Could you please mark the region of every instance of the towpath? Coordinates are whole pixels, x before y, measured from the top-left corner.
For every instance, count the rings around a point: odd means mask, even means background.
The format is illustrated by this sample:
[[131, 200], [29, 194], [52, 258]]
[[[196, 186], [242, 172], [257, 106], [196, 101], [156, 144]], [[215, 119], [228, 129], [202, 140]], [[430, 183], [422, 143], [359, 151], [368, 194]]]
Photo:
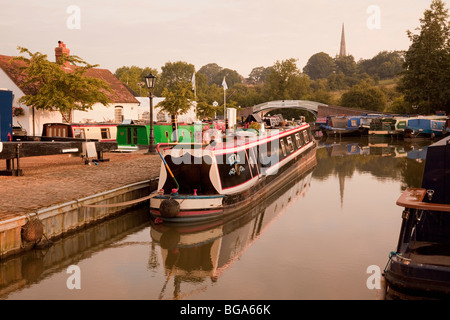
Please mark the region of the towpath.
[[[160, 162], [159, 155], [145, 155], [146, 150], [129, 153], [105, 153], [104, 158], [111, 161], [88, 165], [79, 157], [70, 157], [66, 155], [60, 155], [24, 158], [20, 159], [20, 167], [25, 175], [21, 177], [12, 177], [0, 176], [0, 222], [24, 214], [33, 212], [39, 209], [82, 198], [137, 182], [148, 180], [159, 176]], [[5, 164], [2, 160], [0, 169], [4, 170]]]

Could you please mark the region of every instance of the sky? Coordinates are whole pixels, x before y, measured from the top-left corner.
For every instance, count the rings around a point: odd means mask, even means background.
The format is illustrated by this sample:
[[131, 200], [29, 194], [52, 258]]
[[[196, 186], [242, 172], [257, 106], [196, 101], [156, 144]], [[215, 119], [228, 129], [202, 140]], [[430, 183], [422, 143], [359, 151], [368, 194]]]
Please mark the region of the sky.
[[19, 55], [18, 46], [24, 47], [33, 52], [48, 54], [49, 60], [54, 61], [54, 48], [58, 46], [58, 41], [63, 41], [73, 54], [92, 64], [96, 64], [113, 72], [119, 67], [128, 66], [150, 67], [159, 70], [168, 62], [183, 61], [194, 65], [197, 70], [209, 63], [216, 63], [223, 68], [235, 70], [246, 78], [254, 67], [269, 67], [277, 62], [293, 58], [297, 60], [297, 66], [301, 71], [313, 53], [324, 52], [333, 57], [339, 53], [342, 27], [344, 23], [347, 50], [356, 60], [372, 58], [381, 51], [408, 50], [410, 43], [406, 31], [419, 28], [424, 11], [430, 7], [431, 0], [317, 0], [313, 1], [297, 0], [110, 0], [0, 0], [0, 55]]

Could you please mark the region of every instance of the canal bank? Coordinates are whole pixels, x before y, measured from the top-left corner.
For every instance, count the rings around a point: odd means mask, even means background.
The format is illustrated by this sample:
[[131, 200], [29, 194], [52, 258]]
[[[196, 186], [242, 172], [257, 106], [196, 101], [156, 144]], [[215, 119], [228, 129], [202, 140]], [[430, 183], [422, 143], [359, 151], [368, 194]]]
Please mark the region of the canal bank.
[[[148, 196], [151, 191], [156, 189], [160, 165], [159, 155], [146, 155], [144, 151], [130, 153], [111, 153], [105, 154], [106, 162], [92, 163], [86, 166], [81, 158], [62, 155], [25, 158], [20, 162], [25, 176], [20, 177], [0, 177], [0, 259], [29, 249], [34, 246], [35, 241], [30, 241], [43, 234], [41, 242], [54, 239], [123, 212], [131, 207], [143, 203], [134, 203], [134, 200]], [[113, 206], [125, 202], [132, 202], [127, 205]]]

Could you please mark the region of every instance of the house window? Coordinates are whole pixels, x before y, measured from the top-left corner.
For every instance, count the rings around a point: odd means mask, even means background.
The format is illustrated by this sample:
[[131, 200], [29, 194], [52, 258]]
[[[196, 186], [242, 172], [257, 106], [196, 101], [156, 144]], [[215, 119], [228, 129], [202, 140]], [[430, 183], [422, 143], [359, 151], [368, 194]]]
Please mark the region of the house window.
[[121, 106], [116, 106], [115, 109], [115, 122], [118, 123], [122, 123], [124, 118], [123, 113], [123, 107]]
[[160, 122], [165, 122], [166, 120], [166, 114], [163, 112], [161, 111], [157, 113], [157, 121]]

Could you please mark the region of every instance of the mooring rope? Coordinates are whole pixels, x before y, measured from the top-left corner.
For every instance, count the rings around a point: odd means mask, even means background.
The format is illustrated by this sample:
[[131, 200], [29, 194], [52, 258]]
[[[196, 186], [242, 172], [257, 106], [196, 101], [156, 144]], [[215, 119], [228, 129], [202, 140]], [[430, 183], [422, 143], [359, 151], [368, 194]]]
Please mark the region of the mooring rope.
[[389, 255], [389, 259], [384, 269], [383, 273], [385, 273], [389, 265], [389, 264], [394, 256], [398, 256], [402, 254], [399, 253], [394, 251], [391, 251]]
[[111, 204], [97, 205], [88, 205], [82, 204], [82, 207], [97, 208], [106, 208], [115, 207], [126, 206], [136, 204], [145, 201], [154, 197], [160, 194], [160, 192], [156, 192], [144, 197], [137, 199], [120, 203]]

